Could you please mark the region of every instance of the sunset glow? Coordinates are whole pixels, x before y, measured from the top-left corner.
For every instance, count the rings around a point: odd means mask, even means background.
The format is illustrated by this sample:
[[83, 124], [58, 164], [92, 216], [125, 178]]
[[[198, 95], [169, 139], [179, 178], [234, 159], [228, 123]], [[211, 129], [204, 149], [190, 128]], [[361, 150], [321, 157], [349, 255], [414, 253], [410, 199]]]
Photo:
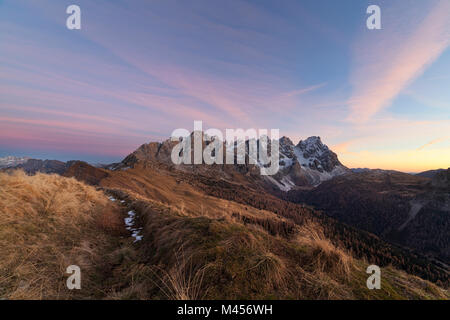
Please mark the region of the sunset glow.
[[78, 159], [94, 162], [111, 162], [120, 160], [145, 142], [166, 140], [175, 128], [191, 128], [194, 120], [201, 120], [208, 128], [277, 128], [296, 143], [310, 136], [320, 136], [323, 142], [337, 153], [341, 162], [348, 167], [380, 168], [414, 172], [450, 167], [450, 2], [446, 0], [416, 1], [376, 1], [382, 10], [382, 30], [367, 30], [366, 23], [368, 1], [284, 1], [281, 7], [274, 1], [199, 1], [78, 1], [83, 21], [81, 30], [67, 30], [65, 9], [71, 1], [52, 1], [4, 0], [0, 5], [0, 156], [19, 155], [62, 160]]

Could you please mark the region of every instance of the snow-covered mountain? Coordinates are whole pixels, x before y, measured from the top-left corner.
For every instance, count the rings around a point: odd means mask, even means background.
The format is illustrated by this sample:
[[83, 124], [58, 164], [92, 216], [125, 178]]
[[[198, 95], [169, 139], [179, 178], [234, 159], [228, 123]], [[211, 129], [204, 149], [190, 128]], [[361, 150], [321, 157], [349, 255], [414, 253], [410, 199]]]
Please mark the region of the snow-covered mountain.
[[[252, 183], [259, 183], [276, 190], [287, 191], [300, 186], [315, 186], [336, 176], [344, 174], [351, 171], [341, 164], [338, 159], [336, 154], [323, 144], [320, 137], [311, 137], [301, 141], [295, 146], [288, 137], [282, 137], [279, 141], [279, 169], [278, 173], [272, 176], [261, 176], [259, 168], [262, 164], [253, 165], [248, 163], [248, 156], [249, 142], [246, 140], [246, 165], [178, 165], [174, 166], [170, 157], [172, 149], [177, 143], [169, 140], [162, 142], [153, 142], [143, 145], [127, 157], [119, 164], [112, 165], [110, 169], [117, 170], [124, 170], [133, 166], [138, 162], [152, 162], [163, 163], [166, 165], [173, 166], [177, 169], [205, 175], [210, 175], [219, 176], [224, 179], [235, 180], [238, 174]], [[268, 148], [271, 149], [271, 144], [269, 140]]]
[[336, 176], [348, 173], [349, 169], [341, 164], [338, 159], [336, 154], [332, 151], [321, 141], [320, 137], [313, 136], [301, 141], [294, 146], [293, 142], [287, 137], [283, 137], [279, 140], [280, 148], [280, 170], [276, 176], [266, 178], [271, 182], [277, 186], [281, 191], [288, 191], [296, 186], [314, 186], [319, 184]]
[[16, 166], [20, 164], [26, 163], [30, 158], [28, 157], [24, 157], [6, 156], [8, 157], [4, 157], [0, 158], [0, 169], [3, 168], [15, 167]]
[[35, 159], [27, 157], [21, 157], [7, 156], [9, 157], [0, 158], [0, 170], [5, 171], [18, 169], [22, 170], [28, 174], [34, 175], [38, 172], [50, 174], [54, 173], [59, 174], [64, 174], [66, 170], [76, 163], [81, 162], [74, 160], [66, 162], [55, 160], [47, 160]]

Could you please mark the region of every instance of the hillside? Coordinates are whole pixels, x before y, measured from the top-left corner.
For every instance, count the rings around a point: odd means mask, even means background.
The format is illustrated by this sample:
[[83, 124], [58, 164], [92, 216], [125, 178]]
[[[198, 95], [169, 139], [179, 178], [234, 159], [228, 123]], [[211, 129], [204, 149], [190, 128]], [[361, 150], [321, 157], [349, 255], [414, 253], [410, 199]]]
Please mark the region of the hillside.
[[306, 203], [326, 212], [330, 216], [345, 223], [373, 233], [388, 241], [400, 244], [441, 260], [446, 264], [450, 264], [450, 189], [447, 180], [446, 171], [442, 171], [431, 181], [427, 178], [393, 171], [371, 170], [338, 177], [323, 183], [319, 186], [310, 190], [296, 190], [279, 196], [285, 199], [298, 203]]
[[[366, 261], [354, 258], [349, 251], [330, 241], [323, 226], [305, 215], [304, 219], [292, 219], [277, 213], [206, 194], [198, 187], [180, 180], [178, 175], [142, 164], [140, 168], [112, 172], [98, 183], [106, 194], [71, 178], [41, 174], [27, 176], [22, 173], [0, 174], [0, 253], [4, 258], [0, 264], [1, 297], [12, 299], [66, 299], [77, 298], [126, 299], [231, 299], [235, 298], [314, 299], [449, 299], [448, 292], [429, 282], [390, 267], [382, 268], [382, 290], [367, 290], [366, 285]], [[65, 289], [65, 266], [77, 263], [83, 270], [83, 289], [75, 292]], [[134, 217], [133, 224], [142, 234], [142, 238], [137, 241], [122, 221], [132, 212]]]
[[[380, 265], [394, 265], [415, 274], [448, 286], [449, 280], [448, 269], [442, 269], [439, 264], [436, 265], [424, 257], [391, 245], [370, 234], [339, 223], [321, 212], [313, 210], [302, 205], [293, 204], [279, 199], [267, 193], [262, 189], [253, 189], [239, 183], [231, 183], [223, 179], [214, 179], [208, 176], [188, 174], [182, 171], [166, 167], [163, 163], [142, 161], [132, 169], [112, 171], [109, 177], [101, 181], [100, 185], [106, 188], [124, 190], [138, 197], [155, 200], [175, 207], [184, 211], [189, 210], [193, 215], [199, 212], [206, 212], [214, 218], [222, 217], [224, 208], [223, 200], [228, 200], [227, 206], [238, 204], [245, 206], [246, 214], [235, 214], [240, 212], [230, 213], [247, 222], [252, 221], [257, 224], [263, 224], [264, 220], [260, 211], [250, 214], [250, 210], [257, 209], [270, 212], [300, 226], [310, 221], [321, 225], [326, 235], [334, 244], [351, 251], [353, 255]], [[218, 199], [221, 203], [217, 204]]]
[[[385, 263], [391, 263], [397, 267], [430, 280], [448, 284], [449, 280], [449, 236], [450, 222], [449, 207], [450, 195], [445, 188], [437, 188], [436, 184], [446, 186], [446, 178], [432, 180], [426, 178], [389, 170], [349, 170], [340, 163], [335, 153], [322, 143], [320, 137], [311, 137], [301, 141], [295, 146], [289, 138], [283, 137], [279, 139], [280, 147], [280, 171], [274, 176], [260, 176], [257, 166], [248, 164], [242, 165], [173, 165], [170, 159], [170, 151], [175, 143], [168, 141], [145, 144], [129, 155], [120, 164], [110, 167], [115, 171], [129, 171], [135, 168], [149, 168], [154, 167], [178, 176], [178, 180], [190, 183], [210, 195], [273, 211], [295, 219], [302, 219], [292, 213], [298, 211], [297, 207], [293, 207], [285, 201], [311, 206], [316, 209], [312, 215], [316, 218], [320, 216], [321, 224], [327, 226], [327, 235], [361, 257]], [[370, 239], [374, 235], [381, 238], [385, 241]], [[141, 176], [150, 176], [154, 173], [142, 172]], [[144, 187], [138, 192], [147, 192]], [[273, 195], [283, 200], [276, 200]]]
[[432, 186], [434, 187], [450, 193], [450, 168], [448, 169], [439, 171], [432, 179]]
[[436, 170], [430, 170], [422, 172], [415, 174], [418, 176], [427, 178], [431, 179], [438, 173], [442, 171], [446, 171], [443, 169], [438, 169]]
[[[111, 252], [117, 246], [118, 234], [122, 233], [123, 221], [118, 207], [109, 201], [103, 193], [75, 180], [54, 175], [38, 174], [34, 176], [27, 176], [21, 171], [16, 171], [11, 174], [0, 173], [0, 257], [0, 297], [10, 299], [65, 299], [89, 296], [97, 297], [103, 290], [97, 280], [105, 253]], [[79, 265], [86, 277], [83, 283], [84, 291], [81, 296], [76, 292], [65, 289], [65, 270], [70, 265]]]

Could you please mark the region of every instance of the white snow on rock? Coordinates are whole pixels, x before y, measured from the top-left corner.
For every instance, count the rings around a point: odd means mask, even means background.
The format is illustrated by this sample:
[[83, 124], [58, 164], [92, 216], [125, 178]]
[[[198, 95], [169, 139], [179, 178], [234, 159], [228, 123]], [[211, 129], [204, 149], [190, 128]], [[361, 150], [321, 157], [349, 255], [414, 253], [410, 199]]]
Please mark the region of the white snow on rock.
[[282, 170], [282, 168], [287, 168], [293, 165], [293, 159], [288, 157], [288, 156], [281, 152], [280, 153], [280, 162], [279, 166]]
[[142, 228], [139, 228], [135, 227], [135, 220], [136, 214], [135, 212], [131, 210], [132, 211], [128, 211], [128, 215], [124, 220], [126, 227], [127, 230], [131, 231], [133, 239], [134, 237], [135, 239], [134, 243], [135, 242], [141, 241], [143, 238], [143, 236], [141, 234]]
[[[301, 141], [295, 146], [289, 138], [283, 137], [279, 140], [280, 146], [280, 172], [275, 176], [266, 178], [269, 181], [282, 191], [289, 191], [297, 186], [293, 181], [294, 175], [298, 176], [302, 176], [308, 181], [311, 186], [316, 186], [325, 181], [331, 179], [336, 176], [344, 174], [349, 170], [339, 162], [335, 154], [321, 141], [320, 137], [311, 137]], [[290, 170], [297, 162], [301, 167]]]
[[282, 191], [286, 191], [286, 192], [290, 190], [292, 188], [289, 186], [287, 186], [279, 182], [271, 176], [267, 176], [262, 176], [276, 186]]
[[[143, 237], [141, 234], [142, 228], [139, 228], [135, 226], [135, 220], [136, 214], [135, 212], [131, 210], [132, 211], [128, 211], [128, 216], [124, 218], [124, 222], [126, 226], [126, 229], [131, 232], [131, 236], [136, 240], [134, 242], [142, 241]], [[117, 201], [117, 199], [112, 196], [108, 196], [108, 199], [113, 202]], [[123, 204], [124, 203], [125, 203], [124, 199], [119, 201]]]
[[8, 156], [6, 157], [0, 157], [0, 168], [5, 168], [14, 167], [20, 164], [23, 164], [32, 158], [26, 157], [22, 157]]
[[293, 182], [289, 176], [286, 176], [282, 178], [280, 182], [284, 185], [287, 190], [288, 191], [292, 189], [292, 188], [296, 186], [294, 182]]

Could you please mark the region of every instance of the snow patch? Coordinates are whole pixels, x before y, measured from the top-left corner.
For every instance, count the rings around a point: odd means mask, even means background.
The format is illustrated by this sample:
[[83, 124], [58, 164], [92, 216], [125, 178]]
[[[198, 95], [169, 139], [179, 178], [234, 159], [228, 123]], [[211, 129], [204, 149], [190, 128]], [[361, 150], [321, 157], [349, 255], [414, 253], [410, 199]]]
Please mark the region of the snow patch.
[[[280, 153], [280, 157], [279, 162], [280, 162], [279, 166], [281, 169], [291, 167], [293, 163], [293, 159], [288, 157], [288, 156], [281, 152]], [[284, 162], [284, 164], [281, 164], [281, 162]]]
[[311, 161], [310, 159], [306, 159], [304, 156], [303, 152], [298, 146], [294, 147], [294, 153], [296, 157], [299, 164], [304, 167], [306, 166], [307, 167]]
[[285, 191], [285, 192], [289, 191], [292, 187], [293, 186], [287, 186], [284, 184], [279, 182], [272, 177], [270, 176], [263, 176], [273, 184], [277, 186], [281, 191]]
[[410, 221], [414, 219], [423, 207], [425, 205], [419, 201], [411, 201], [409, 202], [411, 207], [409, 213], [408, 212], [408, 217], [404, 223], [399, 227], [398, 231], [402, 231]]
[[127, 230], [131, 231], [133, 239], [134, 237], [135, 239], [134, 243], [135, 242], [141, 241], [143, 237], [141, 234], [142, 228], [139, 228], [135, 227], [135, 220], [136, 214], [134, 211], [130, 210], [129, 212], [128, 210], [128, 215], [124, 220], [126, 227]]
[[286, 176], [281, 179], [281, 183], [284, 185], [287, 190], [288, 191], [292, 189], [292, 188], [296, 186], [297, 185], [293, 182], [289, 176]]

